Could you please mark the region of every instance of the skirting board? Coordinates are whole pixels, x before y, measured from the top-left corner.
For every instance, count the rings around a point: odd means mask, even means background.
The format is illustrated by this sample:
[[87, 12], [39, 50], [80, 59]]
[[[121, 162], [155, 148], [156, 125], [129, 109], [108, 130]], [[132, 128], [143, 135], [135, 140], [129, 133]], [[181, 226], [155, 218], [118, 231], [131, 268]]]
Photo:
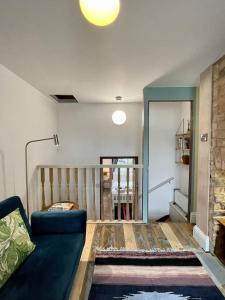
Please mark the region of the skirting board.
[[193, 232], [193, 236], [194, 238], [203, 249], [205, 252], [209, 252], [209, 236], [205, 235], [197, 225], [195, 227], [194, 225]]
[[196, 217], [197, 213], [195, 212], [191, 212], [190, 217], [190, 223], [192, 224], [196, 224]]

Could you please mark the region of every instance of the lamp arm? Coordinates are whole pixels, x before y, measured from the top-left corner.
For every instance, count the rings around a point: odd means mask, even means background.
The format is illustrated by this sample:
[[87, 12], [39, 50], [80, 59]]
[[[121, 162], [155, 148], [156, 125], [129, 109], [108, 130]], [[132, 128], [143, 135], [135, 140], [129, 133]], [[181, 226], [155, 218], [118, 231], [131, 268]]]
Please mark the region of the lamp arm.
[[25, 148], [25, 171], [26, 175], [25, 173], [26, 179], [26, 205], [28, 220], [29, 218], [29, 198], [28, 181], [28, 163], [27, 156], [28, 148], [29, 144], [37, 142], [45, 141], [50, 140], [54, 140], [54, 136], [53, 138], [48, 138], [32, 140], [26, 143]]
[[45, 139], [40, 139], [32, 140], [26, 143], [25, 147], [26, 149], [29, 144], [42, 141], [52, 140], [55, 138], [43, 138]]

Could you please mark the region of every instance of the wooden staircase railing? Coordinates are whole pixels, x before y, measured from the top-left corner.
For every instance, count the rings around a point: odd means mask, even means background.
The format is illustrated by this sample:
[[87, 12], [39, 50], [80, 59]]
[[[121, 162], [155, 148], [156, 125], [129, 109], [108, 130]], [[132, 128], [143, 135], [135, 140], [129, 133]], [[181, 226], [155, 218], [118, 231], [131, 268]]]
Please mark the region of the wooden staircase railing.
[[139, 195], [142, 194], [141, 188], [142, 172], [142, 165], [107, 165], [69, 166], [62, 166], [45, 165], [38, 166], [40, 177], [40, 187], [41, 209], [46, 211], [53, 203], [62, 202], [72, 202], [75, 209], [83, 209], [87, 210], [88, 220], [117, 221], [137, 221], [142, 219], [142, 200]]

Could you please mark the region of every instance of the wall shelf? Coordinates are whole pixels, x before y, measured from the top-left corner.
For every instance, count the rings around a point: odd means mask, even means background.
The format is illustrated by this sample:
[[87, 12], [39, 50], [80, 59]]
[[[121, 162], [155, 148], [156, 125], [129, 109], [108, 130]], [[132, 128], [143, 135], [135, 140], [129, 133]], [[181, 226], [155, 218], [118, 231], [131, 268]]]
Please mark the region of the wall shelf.
[[178, 164], [189, 165], [190, 155], [191, 138], [190, 125], [190, 121], [188, 121], [188, 131], [186, 132], [184, 132], [184, 119], [183, 119], [176, 133], [175, 138], [175, 150], [176, 154], [175, 163]]

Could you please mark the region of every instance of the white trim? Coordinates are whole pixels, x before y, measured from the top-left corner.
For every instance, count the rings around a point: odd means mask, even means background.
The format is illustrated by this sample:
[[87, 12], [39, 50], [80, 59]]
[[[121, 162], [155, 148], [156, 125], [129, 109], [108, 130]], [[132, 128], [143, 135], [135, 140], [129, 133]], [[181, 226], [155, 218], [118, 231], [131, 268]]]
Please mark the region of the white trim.
[[205, 252], [209, 252], [209, 236], [208, 236], [204, 233], [203, 233], [201, 229], [196, 225], [195, 227], [194, 225], [193, 232], [193, 236], [194, 238], [203, 249]]
[[143, 165], [141, 164], [133, 164], [129, 165], [125, 164], [124, 165], [110, 164], [98, 164], [80, 165], [62, 165], [58, 164], [60, 165], [38, 165], [37, 168], [73, 168], [84, 169], [84, 168], [88, 169], [88, 168], [92, 169], [93, 168], [97, 169], [110, 168], [119, 168], [124, 169], [128, 168], [139, 169], [143, 169]]
[[190, 217], [190, 223], [192, 224], [196, 224], [196, 219], [197, 213], [195, 212], [191, 212]]
[[176, 203], [170, 202], [170, 216], [173, 222], [187, 222], [186, 214], [185, 213]]
[[179, 190], [180, 189], [175, 189], [174, 192], [174, 202], [183, 210], [186, 215], [188, 211], [188, 204], [189, 200], [188, 195], [186, 195]]

